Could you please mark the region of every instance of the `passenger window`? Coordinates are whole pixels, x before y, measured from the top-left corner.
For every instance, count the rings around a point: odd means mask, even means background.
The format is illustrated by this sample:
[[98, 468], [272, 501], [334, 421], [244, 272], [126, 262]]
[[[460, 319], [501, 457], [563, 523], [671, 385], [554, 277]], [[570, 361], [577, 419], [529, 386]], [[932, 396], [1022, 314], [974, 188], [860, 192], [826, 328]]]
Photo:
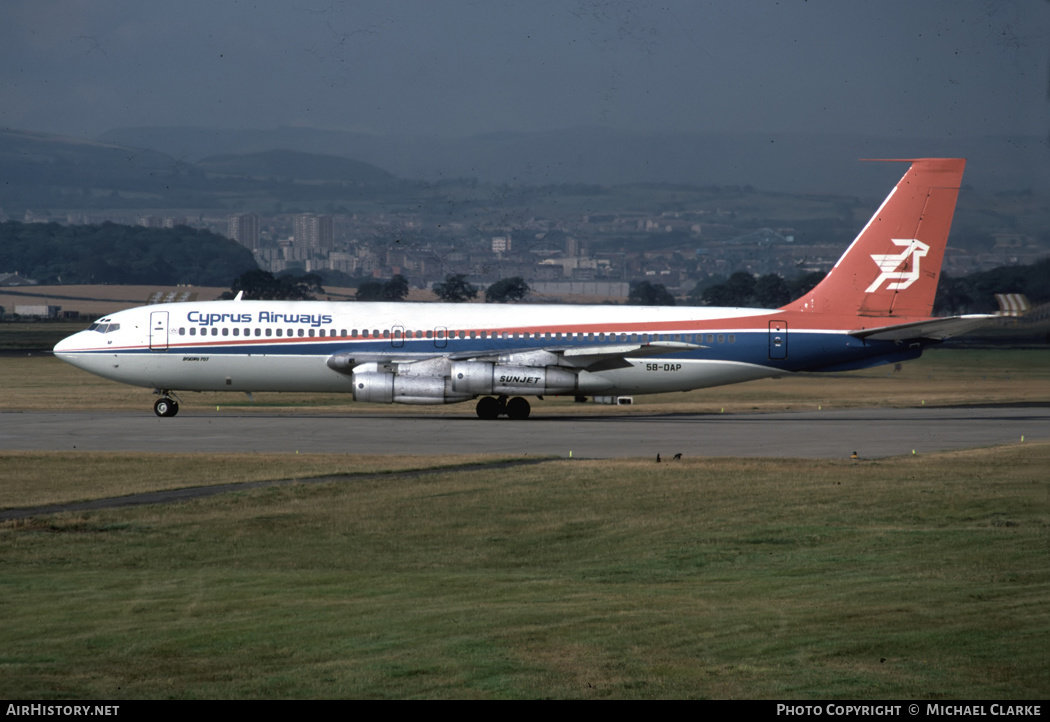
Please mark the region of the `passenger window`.
[[717, 338], [717, 342], [721, 344], [722, 343], [724, 343], [724, 336], [723, 334], [719, 334]]
[[180, 326], [179, 330], [179, 334], [180, 336], [184, 336], [185, 334], [185, 328], [181, 328]]
[[213, 336], [217, 336], [218, 334], [218, 328], [214, 327], [211, 330], [211, 335]]
[[[304, 335], [304, 329], [300, 328], [299, 330], [298, 328], [298, 335], [299, 337], [303, 337]], [[312, 334], [312, 329], [311, 331], [311, 336]]]
[[191, 336], [195, 336], [196, 334], [196, 329], [197, 328], [191, 327], [189, 331], [189, 335]]
[[237, 328], [233, 328], [233, 335], [235, 336], [239, 336], [239, 331], [241, 330]]
[[728, 342], [732, 344], [733, 343], [735, 343], [735, 335], [731, 333], [728, 337]]
[[270, 328], [266, 328], [265, 331], [265, 336], [270, 338], [272, 331]]
[[[308, 336], [310, 337], [314, 337], [315, 335], [315, 330], [311, 328], [311, 329], [308, 330]], [[302, 330], [300, 330], [300, 336], [302, 336]]]

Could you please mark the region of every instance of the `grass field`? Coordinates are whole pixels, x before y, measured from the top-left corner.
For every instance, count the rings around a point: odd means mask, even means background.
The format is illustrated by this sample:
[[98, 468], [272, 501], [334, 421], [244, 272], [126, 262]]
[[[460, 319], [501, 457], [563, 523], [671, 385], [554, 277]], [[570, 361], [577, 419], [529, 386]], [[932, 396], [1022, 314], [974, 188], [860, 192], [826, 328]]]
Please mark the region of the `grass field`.
[[[17, 699], [261, 698], [522, 698], [1045, 699], [1050, 693], [1046, 648], [1050, 648], [1049, 443], [871, 461], [695, 459], [657, 465], [648, 460], [555, 460], [504, 470], [466, 468], [488, 457], [155, 454], [0, 452], [0, 506], [8, 508], [182, 487], [188, 477], [201, 485], [344, 474], [340, 482], [246, 490], [179, 504], [45, 515], [0, 524], [0, 698]], [[901, 367], [826, 376], [803, 376], [645, 398], [634, 407], [599, 407], [554, 399], [534, 405], [537, 413], [605, 413], [730, 411], [849, 406], [1050, 403], [1050, 351], [934, 351]], [[107, 382], [47, 357], [0, 356], [0, 409], [134, 409], [152, 417], [150, 391]], [[344, 397], [261, 393], [254, 404], [232, 394], [184, 394], [183, 413], [219, 413], [228, 408], [308, 413], [398, 412], [400, 408], [354, 404]], [[431, 409], [431, 413], [474, 413], [471, 405]]]
[[[868, 462], [694, 459], [671, 465], [637, 461], [551, 461], [507, 473], [449, 470], [426, 476], [390, 476], [241, 492], [181, 504], [35, 518], [0, 524], [0, 696], [9, 699], [246, 698], [541, 698], [1045, 699], [1050, 692], [1045, 660], [1050, 641], [1047, 488], [1050, 448], [1046, 443]], [[21, 459], [16, 475], [4, 475], [4, 489], [57, 473], [77, 473], [46, 454]], [[119, 476], [131, 468], [124, 455], [84, 455], [81, 461], [94, 477]], [[307, 456], [296, 461], [327, 471], [346, 459]], [[245, 475], [264, 474], [268, 459]]]

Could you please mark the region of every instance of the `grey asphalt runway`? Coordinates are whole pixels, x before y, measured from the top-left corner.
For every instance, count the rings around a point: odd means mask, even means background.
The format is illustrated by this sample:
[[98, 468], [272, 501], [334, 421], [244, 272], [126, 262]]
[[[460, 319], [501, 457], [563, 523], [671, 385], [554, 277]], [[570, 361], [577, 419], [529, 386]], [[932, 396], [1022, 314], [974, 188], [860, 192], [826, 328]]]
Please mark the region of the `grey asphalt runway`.
[[1050, 406], [1019, 407], [867, 409], [758, 414], [681, 414], [628, 416], [606, 415], [534, 417], [526, 421], [484, 421], [464, 415], [273, 415], [226, 413], [182, 413], [175, 418], [161, 419], [151, 413], [47, 412], [0, 413], [0, 450], [90, 450], [178, 452], [244, 452], [422, 454], [493, 454], [593, 458], [670, 456], [678, 452], [689, 457], [718, 456], [818, 458], [846, 458], [855, 450], [863, 459], [968, 448], [1050, 439]]

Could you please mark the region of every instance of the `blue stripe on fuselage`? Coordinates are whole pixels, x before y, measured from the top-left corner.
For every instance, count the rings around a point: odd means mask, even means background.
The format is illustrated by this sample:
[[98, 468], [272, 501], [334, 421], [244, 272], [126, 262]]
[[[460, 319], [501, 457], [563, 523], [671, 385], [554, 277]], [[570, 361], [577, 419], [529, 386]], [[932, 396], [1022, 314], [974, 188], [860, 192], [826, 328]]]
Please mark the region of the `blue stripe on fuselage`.
[[[790, 331], [786, 335], [786, 353], [784, 359], [769, 359], [770, 335], [766, 330], [721, 330], [711, 335], [724, 341], [698, 342], [702, 348], [662, 354], [658, 358], [693, 360], [726, 361], [754, 364], [786, 371], [841, 371], [912, 359], [921, 355], [921, 346], [903, 347], [892, 341], [866, 341], [841, 332]], [[492, 353], [573, 347], [584, 348], [633, 343], [619, 340], [619, 335], [610, 334], [607, 340], [572, 343], [568, 339], [452, 338], [441, 340], [444, 346], [438, 347], [433, 339], [396, 339], [399, 345], [394, 346], [391, 339], [324, 339], [318, 338], [275, 340], [227, 340], [204, 343], [172, 343], [166, 350], [152, 350], [147, 347], [116, 349], [99, 349], [93, 353], [212, 355], [243, 355], [328, 356], [338, 353], [387, 354], [399, 356], [431, 357], [454, 353]], [[676, 336], [691, 340], [693, 334], [684, 332]]]

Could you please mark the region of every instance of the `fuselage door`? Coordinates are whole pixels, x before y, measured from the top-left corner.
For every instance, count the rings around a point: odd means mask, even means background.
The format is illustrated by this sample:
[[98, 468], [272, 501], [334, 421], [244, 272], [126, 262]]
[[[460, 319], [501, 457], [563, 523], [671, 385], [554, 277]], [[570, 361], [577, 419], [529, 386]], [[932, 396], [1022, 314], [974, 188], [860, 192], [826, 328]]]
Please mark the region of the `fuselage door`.
[[788, 329], [786, 321], [780, 321], [777, 320], [769, 322], [769, 350], [768, 355], [771, 360], [781, 360], [786, 359], [788, 350]]
[[150, 319], [150, 351], [168, 351], [168, 312], [151, 312]]
[[437, 326], [434, 331], [434, 344], [436, 348], [442, 349], [447, 347], [447, 328], [443, 326]]

